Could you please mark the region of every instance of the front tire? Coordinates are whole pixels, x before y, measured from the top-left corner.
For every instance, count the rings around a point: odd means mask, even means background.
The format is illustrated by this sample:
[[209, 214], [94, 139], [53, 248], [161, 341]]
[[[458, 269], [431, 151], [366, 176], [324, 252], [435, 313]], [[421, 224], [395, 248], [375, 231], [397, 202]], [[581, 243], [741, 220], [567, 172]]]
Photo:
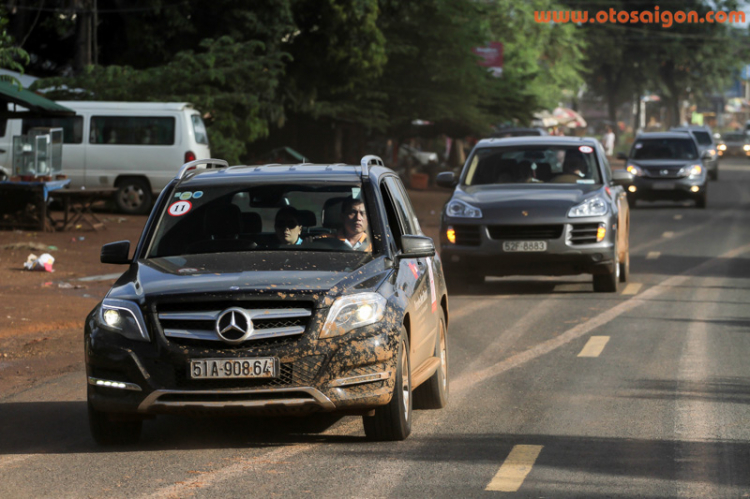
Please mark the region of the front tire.
[[445, 322], [445, 314], [441, 311], [440, 315], [434, 355], [440, 360], [440, 365], [434, 374], [420, 386], [414, 390], [414, 407], [417, 409], [439, 409], [443, 408], [447, 405], [449, 393], [448, 368], [448, 350], [446, 329]]
[[412, 404], [411, 371], [409, 345], [405, 328], [402, 327], [401, 338], [398, 348], [396, 372], [396, 381], [393, 395], [390, 402], [386, 405], [376, 408], [374, 416], [363, 416], [363, 423], [365, 434], [369, 440], [378, 441], [400, 441], [406, 439], [411, 432], [412, 418]]
[[702, 194], [695, 198], [695, 203], [697, 208], [701, 209], [705, 209], [707, 205], [707, 194], [705, 190]]
[[620, 270], [619, 253], [617, 248], [615, 248], [613, 257], [615, 260], [612, 267], [612, 271], [605, 274], [593, 274], [593, 287], [595, 292], [617, 292], [619, 280], [620, 280]]
[[88, 412], [89, 426], [91, 434], [97, 444], [102, 446], [121, 445], [131, 445], [137, 443], [140, 437], [142, 426], [142, 421], [138, 420], [134, 421], [115, 421], [111, 419], [110, 414], [97, 410], [92, 406], [91, 402], [87, 402], [88, 408]]
[[117, 185], [118, 189], [115, 195], [115, 201], [119, 210], [125, 214], [134, 215], [146, 214], [150, 211], [152, 200], [152, 194], [150, 185], [146, 180], [139, 178], [126, 178], [119, 181]]

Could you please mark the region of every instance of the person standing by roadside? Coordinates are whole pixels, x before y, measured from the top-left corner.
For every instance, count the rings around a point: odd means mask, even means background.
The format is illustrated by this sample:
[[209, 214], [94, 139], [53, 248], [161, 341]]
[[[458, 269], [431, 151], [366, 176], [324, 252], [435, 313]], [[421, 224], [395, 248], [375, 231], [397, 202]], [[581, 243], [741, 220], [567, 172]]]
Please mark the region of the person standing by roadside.
[[607, 126], [606, 131], [603, 137], [602, 141], [607, 157], [612, 157], [614, 154], [615, 139], [615, 135], [613, 131], [611, 126]]

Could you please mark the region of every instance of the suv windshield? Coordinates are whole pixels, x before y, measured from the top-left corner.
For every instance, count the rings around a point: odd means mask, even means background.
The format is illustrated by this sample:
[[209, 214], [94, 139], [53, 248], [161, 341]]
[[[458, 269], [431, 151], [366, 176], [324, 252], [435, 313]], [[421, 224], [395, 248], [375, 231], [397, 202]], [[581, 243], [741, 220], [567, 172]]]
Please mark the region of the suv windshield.
[[148, 254], [149, 258], [192, 254], [243, 251], [288, 251], [292, 250], [372, 252], [369, 218], [361, 185], [319, 185], [255, 184], [251, 186], [221, 185], [205, 185], [189, 188], [181, 186], [174, 192], [173, 197], [164, 210]]
[[634, 159], [648, 160], [649, 159], [665, 159], [686, 160], [697, 159], [698, 155], [694, 141], [690, 139], [663, 138], [661, 139], [641, 139], [635, 142], [631, 156]]
[[697, 141], [699, 145], [706, 146], [712, 145], [712, 139], [710, 133], [703, 131], [692, 131], [693, 134]]
[[538, 146], [497, 147], [477, 149], [470, 160], [464, 184], [468, 186], [475, 185], [495, 184], [546, 183], [599, 184], [601, 181], [594, 148], [588, 145], [578, 146]]

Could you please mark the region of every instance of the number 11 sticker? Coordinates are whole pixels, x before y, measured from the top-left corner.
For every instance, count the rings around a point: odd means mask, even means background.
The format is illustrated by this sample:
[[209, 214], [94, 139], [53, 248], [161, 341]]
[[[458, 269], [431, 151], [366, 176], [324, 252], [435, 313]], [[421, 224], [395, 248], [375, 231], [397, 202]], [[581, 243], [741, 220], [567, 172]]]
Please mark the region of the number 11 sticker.
[[169, 215], [177, 217], [183, 215], [187, 213], [191, 210], [192, 206], [190, 202], [185, 200], [181, 200], [176, 202], [169, 206], [168, 211]]

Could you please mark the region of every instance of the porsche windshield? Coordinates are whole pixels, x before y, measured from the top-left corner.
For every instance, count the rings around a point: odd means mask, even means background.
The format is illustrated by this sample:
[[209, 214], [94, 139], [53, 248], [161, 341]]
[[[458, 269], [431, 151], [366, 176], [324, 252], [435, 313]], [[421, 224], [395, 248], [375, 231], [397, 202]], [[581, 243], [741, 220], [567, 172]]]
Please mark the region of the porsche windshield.
[[193, 254], [244, 251], [372, 251], [369, 218], [361, 185], [321, 185], [253, 184], [252, 186], [210, 185], [193, 188], [178, 188], [164, 210], [148, 254], [148, 258]]
[[465, 185], [549, 183], [590, 184], [600, 184], [601, 179], [594, 147], [586, 145], [574, 145], [568, 146], [550, 145], [548, 146], [526, 146], [499, 148], [495, 147], [478, 149], [470, 160], [468, 170], [464, 181]]

